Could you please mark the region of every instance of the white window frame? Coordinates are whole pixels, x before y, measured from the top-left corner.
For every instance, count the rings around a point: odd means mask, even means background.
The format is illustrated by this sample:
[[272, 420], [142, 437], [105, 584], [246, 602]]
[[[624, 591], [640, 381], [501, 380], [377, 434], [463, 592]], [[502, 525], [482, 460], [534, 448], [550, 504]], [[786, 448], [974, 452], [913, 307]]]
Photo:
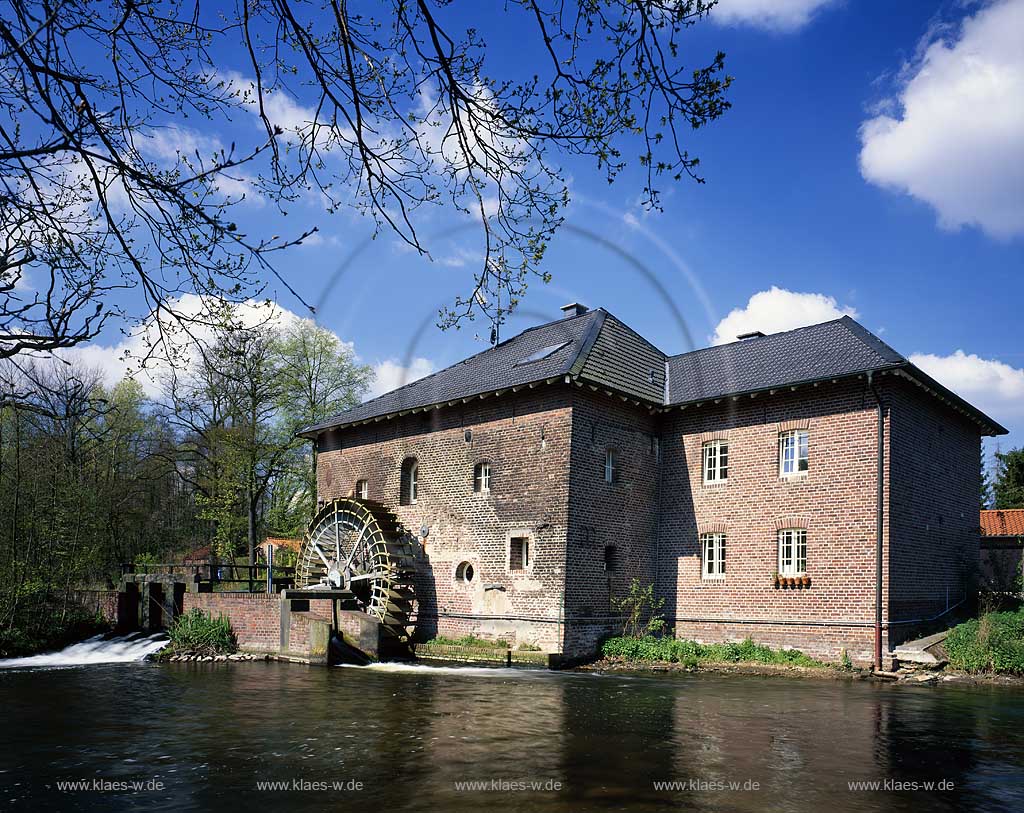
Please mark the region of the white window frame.
[[368, 479], [360, 479], [356, 481], [355, 488], [355, 498], [364, 500], [368, 499]]
[[612, 448], [608, 448], [606, 451], [604, 469], [604, 478], [606, 483], [611, 484], [615, 482], [616, 474], [616, 451]]
[[779, 476], [785, 478], [806, 476], [809, 468], [809, 431], [802, 429], [784, 431], [779, 434]]
[[807, 530], [800, 528], [788, 528], [779, 530], [778, 535], [778, 572], [780, 576], [789, 577], [806, 575], [807, 555]]
[[418, 460], [411, 464], [409, 472], [409, 498], [410, 504], [415, 505], [418, 501]]
[[701, 535], [702, 562], [701, 571], [703, 579], [724, 579], [726, 573], [725, 562], [727, 537], [725, 533], [706, 533]]
[[491, 480], [491, 464], [486, 461], [480, 461], [474, 468], [474, 476], [473, 478], [474, 492], [486, 494], [490, 492], [491, 488], [490, 484]]
[[[727, 482], [728, 476], [729, 442], [724, 439], [716, 439], [703, 444], [702, 460], [703, 480], [704, 484]], [[722, 462], [723, 456], [725, 460], [724, 466]]]

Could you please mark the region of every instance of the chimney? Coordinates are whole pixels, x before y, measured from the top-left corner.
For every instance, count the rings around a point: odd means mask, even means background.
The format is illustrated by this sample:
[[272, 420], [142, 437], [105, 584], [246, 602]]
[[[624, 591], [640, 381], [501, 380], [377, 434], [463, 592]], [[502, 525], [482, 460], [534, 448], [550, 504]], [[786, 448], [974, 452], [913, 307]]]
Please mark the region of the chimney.
[[561, 310], [566, 318], [581, 315], [587, 312], [588, 310], [587, 306], [574, 302], [561, 307]]
[[745, 340], [757, 338], [761, 338], [765, 336], [764, 332], [758, 331], [753, 331], [737, 335], [737, 339], [742, 341]]

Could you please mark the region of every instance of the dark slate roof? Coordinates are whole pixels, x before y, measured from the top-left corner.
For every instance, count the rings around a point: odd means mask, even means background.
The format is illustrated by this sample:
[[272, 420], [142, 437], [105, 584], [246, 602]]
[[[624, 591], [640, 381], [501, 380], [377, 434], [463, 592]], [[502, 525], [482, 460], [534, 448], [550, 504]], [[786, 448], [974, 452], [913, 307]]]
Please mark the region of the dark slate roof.
[[668, 358], [669, 404], [680, 404], [819, 380], [844, 377], [868, 371], [907, 365], [906, 359], [849, 317], [788, 331], [706, 348]]
[[[411, 409], [428, 406], [567, 375], [582, 352], [586, 352], [596, 339], [607, 314], [602, 308], [527, 329], [518, 335], [446, 368], [368, 401], [322, 423], [302, 430], [301, 435], [313, 435], [326, 428], [354, 423]], [[535, 361], [526, 361], [532, 354], [558, 346], [553, 353]]]
[[850, 317], [667, 357], [652, 344], [602, 308], [527, 329], [516, 336], [449, 367], [366, 402], [324, 422], [302, 430], [299, 434], [314, 438], [320, 431], [525, 385], [565, 377], [613, 391], [654, 406], [674, 406], [723, 397], [858, 375], [871, 371], [898, 370], [968, 414], [994, 434], [1006, 434], [1004, 428], [934, 380]]

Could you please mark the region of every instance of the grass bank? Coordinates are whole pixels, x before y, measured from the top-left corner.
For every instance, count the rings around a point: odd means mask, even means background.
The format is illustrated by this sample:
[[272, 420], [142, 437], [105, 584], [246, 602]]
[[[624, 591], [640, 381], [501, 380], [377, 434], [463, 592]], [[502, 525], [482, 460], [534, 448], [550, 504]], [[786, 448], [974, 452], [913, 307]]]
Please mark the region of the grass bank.
[[703, 665], [747, 665], [816, 668], [825, 668], [829, 665], [811, 658], [797, 650], [775, 650], [748, 639], [738, 643], [703, 644], [690, 640], [648, 636], [644, 637], [617, 637], [609, 639], [603, 644], [601, 654], [607, 660], [618, 664], [631, 665], [642, 665], [662, 663], [678, 664], [685, 668], [695, 669]]
[[960, 624], [952, 630], [943, 644], [951, 667], [972, 674], [986, 673], [1012, 675], [1024, 675], [1024, 608], [1011, 612], [990, 612]]

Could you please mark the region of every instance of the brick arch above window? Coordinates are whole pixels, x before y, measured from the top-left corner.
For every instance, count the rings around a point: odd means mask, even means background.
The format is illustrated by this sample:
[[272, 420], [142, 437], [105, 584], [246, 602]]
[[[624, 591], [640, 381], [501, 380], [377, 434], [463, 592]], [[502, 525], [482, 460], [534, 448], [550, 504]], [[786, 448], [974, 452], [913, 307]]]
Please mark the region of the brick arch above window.
[[707, 522], [698, 524], [698, 534], [716, 534], [714, 533], [724, 534], [728, 532], [727, 524], [723, 522]]
[[796, 430], [810, 430], [810, 418], [799, 418], [780, 422], [777, 425], [779, 433]]
[[788, 516], [775, 521], [775, 530], [780, 531], [786, 529], [801, 529], [806, 530], [809, 524], [808, 519], [799, 517]]
[[718, 430], [714, 431], [703, 432], [699, 436], [699, 441], [702, 444], [714, 441], [724, 441], [728, 442], [729, 438], [729, 430]]

